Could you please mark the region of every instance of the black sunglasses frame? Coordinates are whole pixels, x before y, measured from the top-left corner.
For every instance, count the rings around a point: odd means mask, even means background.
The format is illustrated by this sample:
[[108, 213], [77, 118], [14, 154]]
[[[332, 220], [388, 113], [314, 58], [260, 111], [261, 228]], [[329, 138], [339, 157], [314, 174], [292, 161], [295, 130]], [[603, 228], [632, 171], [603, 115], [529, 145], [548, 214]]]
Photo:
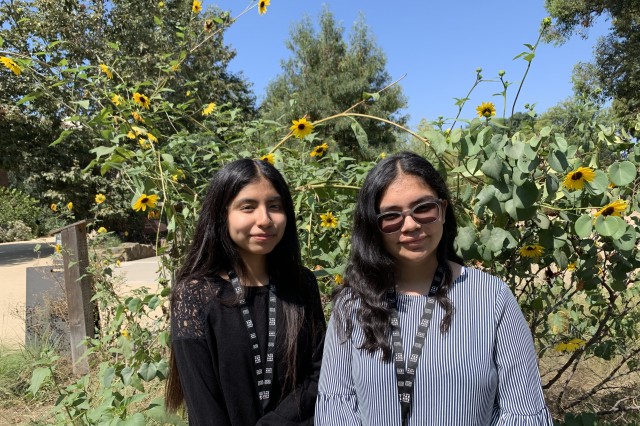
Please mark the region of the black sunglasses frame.
[[[404, 226], [404, 222], [407, 216], [411, 216], [413, 220], [417, 223], [421, 225], [425, 225], [436, 222], [439, 219], [441, 219], [443, 214], [442, 207], [444, 200], [440, 199], [432, 199], [420, 203], [414, 206], [413, 208], [402, 211], [389, 211], [382, 213], [378, 214], [376, 218], [376, 223], [381, 233], [386, 234], [393, 234], [401, 231], [402, 227]], [[414, 214], [415, 210], [420, 207], [421, 207], [427, 204], [435, 204], [438, 209], [438, 216], [435, 220], [427, 222], [422, 221], [417, 219]], [[390, 214], [397, 215], [397, 214], [401, 215], [402, 219], [400, 225], [398, 229], [394, 231], [388, 232], [383, 231], [380, 225], [381, 219]]]

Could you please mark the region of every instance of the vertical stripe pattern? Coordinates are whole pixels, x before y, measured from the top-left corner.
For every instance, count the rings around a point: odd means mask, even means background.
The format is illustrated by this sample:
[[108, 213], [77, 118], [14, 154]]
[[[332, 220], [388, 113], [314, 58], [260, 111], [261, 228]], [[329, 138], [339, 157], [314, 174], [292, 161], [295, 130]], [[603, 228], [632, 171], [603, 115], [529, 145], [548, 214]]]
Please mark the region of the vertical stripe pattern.
[[[449, 425], [552, 426], [553, 422], [544, 401], [532, 338], [526, 322], [515, 299], [507, 285], [499, 279], [476, 269], [464, 268], [462, 274], [452, 286], [449, 295], [455, 309], [450, 331], [446, 334], [441, 334], [438, 326], [445, 312], [437, 304], [416, 373], [413, 402], [408, 424], [412, 426]], [[383, 425], [401, 425], [401, 413], [393, 361], [381, 362], [381, 351], [373, 355], [359, 349], [364, 339], [362, 329], [357, 325], [353, 311], [354, 329], [351, 340], [341, 343], [332, 316], [326, 337], [316, 410], [315, 424], [320, 426]], [[398, 294], [398, 312], [404, 350], [410, 352], [427, 297]]]

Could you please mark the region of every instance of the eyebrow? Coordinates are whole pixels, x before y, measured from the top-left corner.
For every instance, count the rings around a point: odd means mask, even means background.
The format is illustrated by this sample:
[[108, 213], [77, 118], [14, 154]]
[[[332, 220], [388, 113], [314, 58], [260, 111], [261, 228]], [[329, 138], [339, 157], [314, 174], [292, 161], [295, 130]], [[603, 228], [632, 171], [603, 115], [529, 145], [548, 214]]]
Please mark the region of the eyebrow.
[[[259, 201], [255, 199], [249, 198], [242, 198], [244, 199], [239, 199], [234, 201], [231, 205], [235, 206], [246, 203], [259, 203]], [[271, 197], [265, 200], [268, 203], [276, 201], [281, 201], [282, 197], [278, 195], [277, 196]]]
[[[438, 200], [439, 198], [436, 196], [431, 195], [427, 195], [414, 200], [409, 204], [411, 208], [418, 204], [422, 203], [422, 202]], [[400, 211], [404, 210], [399, 206], [397, 205], [391, 205], [389, 206], [383, 206], [385, 207], [380, 206], [380, 213], [383, 213], [393, 211]]]

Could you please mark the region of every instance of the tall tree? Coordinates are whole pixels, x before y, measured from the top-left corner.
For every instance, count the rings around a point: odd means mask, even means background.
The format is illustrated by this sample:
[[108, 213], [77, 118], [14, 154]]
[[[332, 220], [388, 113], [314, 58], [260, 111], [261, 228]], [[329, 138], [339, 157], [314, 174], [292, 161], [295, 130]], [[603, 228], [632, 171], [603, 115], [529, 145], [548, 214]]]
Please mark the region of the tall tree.
[[[203, 11], [191, 0], [1, 0], [0, 5], [0, 56], [11, 59], [25, 70], [19, 75], [0, 65], [0, 131], [4, 140], [0, 147], [0, 169], [9, 169], [14, 182], [20, 182], [35, 196], [42, 196], [47, 202], [74, 199], [79, 213], [91, 205], [91, 194], [101, 191], [114, 182], [113, 175], [103, 181], [86, 179], [77, 171], [85, 168], [95, 156], [88, 151], [97, 144], [96, 135], [86, 129], [75, 129], [74, 133], [57, 147], [48, 146], [65, 130], [75, 126], [72, 117], [102, 110], [108, 118], [113, 111], [112, 93], [130, 97], [135, 91], [150, 96], [154, 95], [175, 105], [191, 101], [196, 105], [231, 102], [249, 115], [254, 115], [254, 97], [242, 76], [230, 73], [226, 67], [236, 53], [223, 43], [224, 30], [230, 21], [227, 13], [216, 9]], [[198, 126], [181, 111], [153, 124], [163, 134], [171, 134], [182, 129], [191, 130]], [[51, 75], [60, 75], [59, 85], [43, 90], [43, 81], [52, 82]], [[99, 81], [95, 75], [111, 74], [108, 80]], [[77, 201], [84, 192], [85, 204]], [[16, 105], [18, 99], [29, 100]]]
[[[363, 99], [363, 94], [377, 92], [390, 84], [391, 79], [386, 69], [386, 57], [376, 42], [362, 15], [352, 27], [348, 44], [343, 37], [344, 29], [334, 18], [326, 7], [320, 16], [318, 32], [309, 16], [293, 27], [287, 46], [292, 56], [282, 62], [283, 73], [268, 86], [266, 96], [261, 108], [262, 116], [271, 119], [291, 121], [306, 115], [313, 121], [342, 112]], [[339, 118], [317, 129], [322, 140], [334, 141], [345, 154], [361, 157], [372, 155], [381, 149], [391, 149], [396, 140], [393, 126], [374, 119], [359, 119], [359, 125], [349, 118]], [[407, 105], [400, 85], [393, 85], [384, 91], [379, 98], [372, 98], [359, 105], [352, 112], [367, 114], [404, 124], [408, 118], [398, 112]]]
[[[640, 0], [585, 0], [581, 1], [565, 0], [546, 0], [546, 7], [550, 14], [556, 19], [550, 39], [562, 43], [574, 34], [578, 33], [583, 35], [599, 17], [609, 18], [611, 23], [610, 33], [598, 41], [595, 51], [595, 57], [591, 69], [587, 66], [582, 66], [577, 72], [589, 71], [602, 91], [596, 98], [612, 99], [612, 112], [623, 125], [633, 131], [636, 117], [640, 112], [640, 56]], [[588, 94], [594, 100], [593, 92]]]

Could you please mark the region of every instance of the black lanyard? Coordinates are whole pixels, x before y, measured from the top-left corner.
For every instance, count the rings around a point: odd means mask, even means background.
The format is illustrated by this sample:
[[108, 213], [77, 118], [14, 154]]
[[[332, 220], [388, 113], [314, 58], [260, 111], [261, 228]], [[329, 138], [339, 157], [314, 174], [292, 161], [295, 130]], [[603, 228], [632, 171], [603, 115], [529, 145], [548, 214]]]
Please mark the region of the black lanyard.
[[388, 300], [391, 316], [391, 331], [392, 347], [397, 383], [399, 399], [401, 406], [402, 424], [406, 425], [408, 421], [408, 416], [411, 408], [413, 393], [415, 374], [425, 341], [425, 339], [430, 323], [435, 305], [435, 297], [444, 278], [444, 269], [441, 265], [437, 267], [428, 295], [412, 348], [410, 357], [405, 366], [405, 360], [397, 308], [397, 298], [395, 289], [390, 289], [388, 293]]
[[[247, 329], [249, 333], [255, 367], [258, 393], [263, 409], [268, 405], [273, 377], [276, 334], [276, 300], [275, 285], [270, 282], [269, 287], [268, 328], [268, 340], [266, 356], [266, 362], [263, 363], [260, 350], [259, 343], [252, 319], [244, 297], [240, 299], [239, 304]], [[234, 271], [230, 271], [228, 274], [237, 295], [242, 294], [242, 289], [237, 276]]]

